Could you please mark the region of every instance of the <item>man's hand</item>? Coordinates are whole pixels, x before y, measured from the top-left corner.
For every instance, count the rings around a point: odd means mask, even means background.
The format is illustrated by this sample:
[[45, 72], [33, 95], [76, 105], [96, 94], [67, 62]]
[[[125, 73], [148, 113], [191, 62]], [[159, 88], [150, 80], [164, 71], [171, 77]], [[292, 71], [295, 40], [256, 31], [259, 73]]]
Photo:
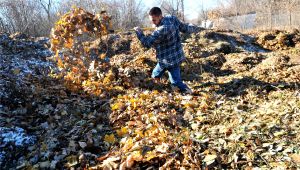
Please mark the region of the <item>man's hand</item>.
[[139, 27], [134, 27], [133, 29], [137, 32], [142, 32], [141, 28]]

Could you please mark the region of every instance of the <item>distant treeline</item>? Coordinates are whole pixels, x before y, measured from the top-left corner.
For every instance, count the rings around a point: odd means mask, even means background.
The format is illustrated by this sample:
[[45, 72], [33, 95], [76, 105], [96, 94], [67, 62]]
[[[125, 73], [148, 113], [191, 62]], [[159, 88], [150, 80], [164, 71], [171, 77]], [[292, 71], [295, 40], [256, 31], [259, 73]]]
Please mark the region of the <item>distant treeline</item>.
[[123, 27], [123, 29], [132, 28], [137, 25], [144, 25], [145, 12], [146, 10], [141, 2], [136, 0], [107, 0], [103, 1], [99, 0], [0, 0], [0, 32], [9, 32], [7, 33], [21, 32], [33, 36], [48, 36], [52, 27], [59, 18], [61, 14], [62, 15], [69, 11], [73, 6], [80, 7], [88, 11], [93, 14], [100, 13], [101, 10], [106, 10], [112, 17], [112, 21], [114, 28], [118, 29]]
[[[59, 18], [59, 17], [67, 12], [74, 6], [79, 7], [93, 14], [98, 14], [105, 9], [112, 19], [113, 29], [131, 29], [136, 26], [149, 26], [148, 13], [150, 7], [146, 7], [142, 0], [0, 0], [0, 32], [9, 32], [7, 33], [21, 32], [33, 36], [48, 36], [52, 27]], [[162, 0], [164, 1], [157, 0], [164, 13], [172, 14], [184, 19], [184, 0]]]
[[[80, 7], [94, 14], [100, 13], [101, 10], [106, 10], [111, 17], [114, 29], [130, 29], [136, 26], [148, 26], [149, 24], [147, 13], [150, 7], [145, 7], [142, 0], [0, 0], [0, 32], [5, 32], [9, 33], [20, 32], [33, 36], [48, 36], [51, 29], [60, 16], [64, 14], [72, 8], [72, 6]], [[214, 20], [214, 26], [225, 29], [228, 28], [238, 30], [248, 29], [248, 22], [255, 22], [253, 28], [263, 29], [284, 28], [299, 28], [300, 24], [300, 0], [215, 0], [219, 2], [219, 6], [213, 9], [208, 10], [201, 7], [202, 1], [196, 2], [195, 6], [200, 6], [198, 18], [195, 22], [199, 24], [203, 21], [210, 20]], [[184, 20], [184, 0], [156, 0], [162, 9], [164, 13], [175, 15]], [[255, 14], [254, 20], [248, 21], [247, 17], [238, 17], [247, 14]], [[242, 21], [238, 20], [242, 18]]]

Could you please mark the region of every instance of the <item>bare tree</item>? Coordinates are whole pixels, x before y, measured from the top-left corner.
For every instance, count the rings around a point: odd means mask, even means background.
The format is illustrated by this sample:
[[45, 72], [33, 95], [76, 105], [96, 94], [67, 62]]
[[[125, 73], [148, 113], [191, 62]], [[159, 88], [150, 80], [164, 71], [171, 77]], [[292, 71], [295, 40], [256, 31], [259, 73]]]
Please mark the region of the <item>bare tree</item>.
[[1, 8], [1, 15], [3, 16], [5, 24], [8, 25], [7, 30], [9, 32], [14, 32], [18, 31], [23, 32], [29, 32], [28, 27], [31, 21], [31, 17], [33, 13], [34, 15], [34, 8], [30, 8], [30, 3], [26, 1], [21, 1], [13, 0], [11, 1], [3, 1], [0, 8]]
[[112, 16], [112, 19], [116, 28], [123, 29], [130, 29], [136, 26], [143, 26], [144, 20], [146, 16], [146, 12], [144, 8], [141, 0], [114, 0], [107, 4], [110, 8], [109, 12]]
[[49, 33], [54, 21], [50, 20], [55, 17], [54, 5], [53, 1], [49, 0], [47, 2], [43, 0], [21, 0], [23, 1], [15, 0], [10, 1], [6, 0], [2, 0], [0, 3], [0, 12], [2, 29], [6, 32], [12, 33], [16, 32], [20, 32], [25, 33], [29, 35], [36, 36], [47, 36]]
[[160, 6], [164, 12], [178, 17], [184, 21], [184, 0], [160, 0], [159, 2]]
[[98, 1], [84, 0], [64, 0], [61, 4], [59, 9], [60, 13], [65, 13], [70, 10], [72, 6], [75, 6], [83, 8], [88, 11], [94, 14], [100, 13], [101, 10], [106, 10], [111, 17], [112, 19], [112, 24], [115, 30], [116, 29], [127, 29], [132, 28], [137, 25], [142, 25], [144, 17], [145, 17], [144, 12], [143, 5], [141, 0], [102, 0]]
[[100, 12], [100, 10], [103, 10], [101, 9], [106, 7], [106, 6], [104, 2], [100, 0], [95, 1], [93, 0], [61, 0], [61, 2], [58, 11], [63, 14], [69, 11], [74, 6], [82, 8], [90, 12], [95, 14], [96, 13]]
[[292, 25], [292, 14], [296, 9], [300, 9], [299, 8], [300, 1], [298, 0], [288, 0], [284, 1], [286, 9], [288, 12], [289, 20], [288, 18], [289, 22], [289, 27], [293, 26]]
[[52, 0], [46, 0], [48, 1], [42, 0], [40, 0], [38, 1], [46, 13], [48, 18], [49, 23], [51, 20], [51, 14]]
[[181, 4], [182, 18], [183, 21], [185, 21], [185, 17], [184, 8], [184, 0], [180, 0]]

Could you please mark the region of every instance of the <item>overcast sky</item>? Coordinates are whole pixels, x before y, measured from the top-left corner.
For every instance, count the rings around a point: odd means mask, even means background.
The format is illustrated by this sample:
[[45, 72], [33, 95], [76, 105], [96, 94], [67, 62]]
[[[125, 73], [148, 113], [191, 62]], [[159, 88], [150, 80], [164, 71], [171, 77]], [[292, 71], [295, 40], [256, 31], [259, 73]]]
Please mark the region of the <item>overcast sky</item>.
[[[203, 4], [203, 8], [206, 9], [212, 8], [217, 6], [217, 1], [219, 0], [184, 0], [185, 12], [185, 17], [188, 19], [192, 19], [197, 18], [199, 12], [202, 8], [202, 4]], [[150, 8], [154, 6], [160, 6], [160, 4], [161, 0], [157, 0], [151, 1], [147, 0], [143, 0], [143, 1], [146, 6], [146, 8]]]

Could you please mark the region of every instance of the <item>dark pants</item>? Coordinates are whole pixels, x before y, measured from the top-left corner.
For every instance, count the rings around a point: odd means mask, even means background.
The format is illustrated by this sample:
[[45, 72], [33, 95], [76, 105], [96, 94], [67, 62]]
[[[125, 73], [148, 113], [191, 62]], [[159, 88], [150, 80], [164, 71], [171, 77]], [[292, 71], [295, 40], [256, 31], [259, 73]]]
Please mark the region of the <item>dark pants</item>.
[[158, 62], [157, 64], [153, 70], [152, 73], [152, 78], [161, 78], [164, 72], [167, 71], [168, 71], [169, 79], [172, 85], [178, 87], [181, 91], [185, 91], [187, 87], [187, 85], [183, 83], [181, 78], [180, 71], [180, 66], [179, 64], [171, 67], [166, 68], [162, 68]]

